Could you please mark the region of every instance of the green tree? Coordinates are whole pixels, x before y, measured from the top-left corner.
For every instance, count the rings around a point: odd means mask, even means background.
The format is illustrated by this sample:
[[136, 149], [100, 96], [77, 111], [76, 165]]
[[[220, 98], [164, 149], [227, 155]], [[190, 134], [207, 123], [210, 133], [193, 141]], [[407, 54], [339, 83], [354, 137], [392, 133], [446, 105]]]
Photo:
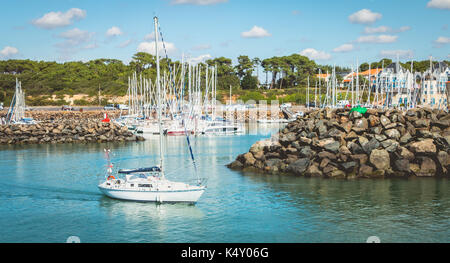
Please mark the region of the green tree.
[[249, 57], [247, 56], [242, 56], [242, 55], [238, 57], [238, 65], [235, 66], [236, 73], [240, 80], [241, 78], [241, 81], [243, 77], [248, 74], [252, 74], [253, 70], [253, 64]]
[[258, 84], [257, 78], [256, 77], [249, 74], [246, 74], [243, 78], [241, 82], [241, 85], [242, 89], [249, 90], [256, 89]]

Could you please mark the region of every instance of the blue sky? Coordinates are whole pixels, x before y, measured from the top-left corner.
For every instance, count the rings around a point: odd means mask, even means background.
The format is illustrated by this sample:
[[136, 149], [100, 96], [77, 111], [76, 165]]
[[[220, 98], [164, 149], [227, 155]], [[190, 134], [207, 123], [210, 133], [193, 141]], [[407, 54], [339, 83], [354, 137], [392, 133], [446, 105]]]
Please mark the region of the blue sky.
[[239, 0], [138, 0], [134, 1], [116, 0], [18, 0], [14, 1], [3, 1], [0, 19], [0, 59], [11, 58], [56, 61], [80, 60], [85, 61], [98, 58], [114, 58], [129, 62], [133, 54], [139, 51], [153, 52], [152, 38], [147, 36], [153, 32], [153, 15], [160, 17], [161, 28], [171, 59], [180, 59], [182, 54], [196, 62], [206, 58], [224, 56], [236, 61], [236, 57], [244, 54], [253, 57], [265, 58], [300, 53], [314, 59], [321, 64], [334, 64], [348, 67], [359, 61], [377, 61], [384, 57], [396, 58], [397, 53], [402, 61], [412, 58], [419, 60], [428, 59], [430, 55], [439, 60], [450, 59], [450, 0], [366, 0], [310, 1], [279, 0], [275, 1]]

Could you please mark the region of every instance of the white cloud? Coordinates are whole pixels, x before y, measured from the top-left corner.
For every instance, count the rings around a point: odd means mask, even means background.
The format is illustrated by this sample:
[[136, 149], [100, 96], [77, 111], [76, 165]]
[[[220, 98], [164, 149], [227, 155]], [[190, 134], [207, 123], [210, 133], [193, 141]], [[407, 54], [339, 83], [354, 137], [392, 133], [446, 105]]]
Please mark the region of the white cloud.
[[241, 35], [244, 38], [255, 38], [270, 37], [271, 35], [268, 31], [261, 27], [259, 27], [255, 25], [250, 31], [242, 32]]
[[63, 32], [58, 35], [61, 38], [65, 39], [64, 45], [76, 46], [76, 45], [90, 41], [94, 33], [93, 33], [86, 31], [81, 30], [77, 28], [74, 28], [74, 29]]
[[171, 4], [176, 5], [186, 4], [199, 5], [213, 5], [215, 4], [228, 2], [228, 0], [173, 0], [171, 3]]
[[19, 50], [17, 48], [9, 46], [7, 46], [3, 48], [0, 52], [0, 57], [8, 58], [15, 55], [19, 53]]
[[211, 49], [211, 45], [207, 44], [202, 44], [204, 45], [198, 45], [193, 47], [192, 50], [198, 51], [203, 50]]
[[344, 44], [340, 46], [334, 49], [333, 48], [333, 52], [340, 53], [349, 52], [353, 50], [354, 50], [354, 45], [352, 44]]
[[93, 49], [98, 48], [98, 45], [96, 43], [93, 43], [89, 44], [83, 47], [83, 49]]
[[375, 13], [368, 9], [363, 9], [353, 14], [348, 17], [350, 22], [352, 23], [359, 24], [372, 24], [383, 17], [382, 16], [380, 13]]
[[34, 25], [41, 28], [50, 29], [67, 26], [72, 24], [75, 20], [79, 20], [86, 17], [86, 11], [78, 8], [73, 8], [64, 13], [59, 11], [57, 12], [50, 12], [46, 14], [42, 17], [38, 19], [31, 21]]
[[55, 46], [60, 54], [61, 54], [60, 59], [63, 60], [67, 60], [71, 59], [72, 55], [82, 50], [91, 49], [97, 48], [99, 46], [95, 43], [91, 42], [95, 33], [82, 30], [78, 29], [79, 28], [75, 28], [61, 33], [57, 36], [65, 41], [54, 44]]
[[201, 55], [197, 57], [189, 58], [188, 61], [189, 63], [196, 64], [200, 63], [212, 58], [213, 57], [209, 54], [203, 54], [205, 55]]
[[319, 51], [312, 48], [308, 48], [303, 50], [298, 54], [305, 56], [312, 60], [327, 60], [331, 59], [331, 55], [323, 51]]
[[130, 39], [128, 40], [127, 40], [121, 43], [118, 47], [120, 48], [124, 48], [130, 45], [133, 41]]
[[441, 45], [445, 44], [449, 44], [450, 42], [450, 38], [448, 37], [444, 37], [440, 36], [442, 37], [438, 37], [436, 41], [435, 39], [435, 43], [437, 44], [441, 44]]
[[427, 3], [427, 7], [429, 8], [446, 9], [450, 9], [450, 0], [432, 0]]
[[404, 32], [409, 30], [412, 28], [409, 26], [402, 26], [404, 27], [399, 27], [401, 28], [396, 31], [400, 32]]
[[362, 36], [357, 39], [357, 42], [360, 43], [392, 43], [397, 41], [398, 37], [399, 36], [389, 35], [370, 35], [366, 36]]
[[407, 26], [403, 26], [398, 29], [392, 29], [391, 27], [385, 26], [381, 26], [377, 27], [365, 27], [364, 31], [362, 32], [365, 34], [370, 34], [389, 33], [394, 32], [398, 33], [407, 31], [411, 29], [411, 27]]
[[413, 57], [414, 56], [414, 52], [411, 50], [384, 50], [380, 51], [380, 57], [396, 58], [397, 56], [402, 59], [408, 59]]
[[123, 33], [120, 28], [119, 28], [115, 26], [111, 27], [111, 28], [107, 30], [106, 34], [108, 37], [112, 37], [116, 36], [123, 35]]
[[[154, 55], [156, 54], [155, 43], [153, 42], [141, 42], [138, 46], [137, 51], [140, 52], [145, 52]], [[174, 44], [169, 42], [165, 42], [165, 47], [167, 51], [168, 54], [172, 54], [173, 53], [177, 50]], [[165, 56], [163, 45], [163, 43], [162, 42], [158, 42], [158, 51], [160, 55], [161, 56]]]
[[368, 34], [369, 34], [386, 33], [391, 31], [392, 29], [390, 27], [384, 26], [381, 26], [377, 27], [365, 27], [365, 29], [363, 33]]

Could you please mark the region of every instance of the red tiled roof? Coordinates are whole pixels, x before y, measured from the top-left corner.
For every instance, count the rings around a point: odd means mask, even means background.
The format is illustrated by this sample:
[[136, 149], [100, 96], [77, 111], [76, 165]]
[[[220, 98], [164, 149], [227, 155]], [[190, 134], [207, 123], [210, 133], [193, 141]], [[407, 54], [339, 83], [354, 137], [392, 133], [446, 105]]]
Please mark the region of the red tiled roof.
[[375, 75], [382, 71], [382, 69], [378, 68], [375, 69], [367, 70], [360, 73], [359, 74], [364, 76]]
[[316, 74], [316, 77], [319, 78], [324, 78], [322, 79], [327, 78], [331, 75], [329, 74]]

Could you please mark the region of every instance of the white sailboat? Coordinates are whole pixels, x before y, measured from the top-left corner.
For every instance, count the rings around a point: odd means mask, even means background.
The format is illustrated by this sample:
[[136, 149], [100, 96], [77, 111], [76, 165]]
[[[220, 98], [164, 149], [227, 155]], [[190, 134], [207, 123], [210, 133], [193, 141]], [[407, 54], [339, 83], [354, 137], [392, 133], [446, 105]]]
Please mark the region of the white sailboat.
[[[109, 164], [107, 179], [102, 183], [98, 187], [102, 193], [109, 197], [117, 199], [146, 202], [179, 202], [196, 203], [207, 188], [197, 177], [197, 184], [191, 185], [181, 182], [175, 182], [167, 180], [164, 173], [164, 156], [162, 142], [163, 138], [162, 133], [161, 115], [162, 108], [158, 107], [159, 142], [160, 152], [160, 165], [148, 168], [144, 168], [125, 170], [119, 170], [119, 175], [125, 175], [125, 179], [116, 179], [112, 174], [112, 166]], [[156, 16], [154, 19], [155, 29], [155, 42], [157, 73], [157, 87], [158, 105], [161, 105], [160, 69], [159, 65], [158, 46], [158, 20]]]
[[11, 101], [11, 103], [7, 114], [5, 120], [7, 125], [8, 124], [35, 124], [37, 123], [34, 119], [30, 117], [26, 118], [25, 115], [26, 107], [27, 109], [25, 102], [25, 94], [23, 90], [22, 89], [21, 83], [16, 77], [16, 86], [14, 95]]

